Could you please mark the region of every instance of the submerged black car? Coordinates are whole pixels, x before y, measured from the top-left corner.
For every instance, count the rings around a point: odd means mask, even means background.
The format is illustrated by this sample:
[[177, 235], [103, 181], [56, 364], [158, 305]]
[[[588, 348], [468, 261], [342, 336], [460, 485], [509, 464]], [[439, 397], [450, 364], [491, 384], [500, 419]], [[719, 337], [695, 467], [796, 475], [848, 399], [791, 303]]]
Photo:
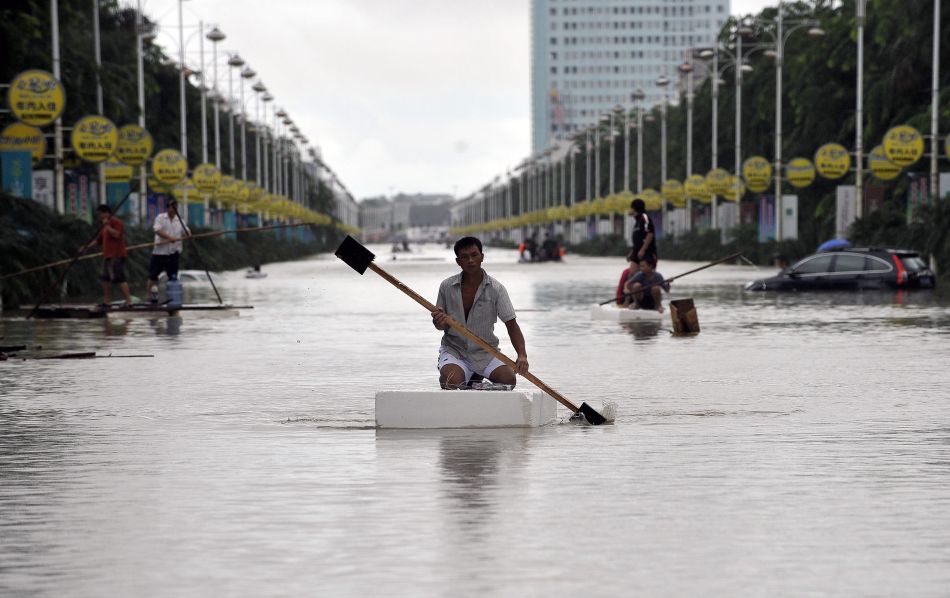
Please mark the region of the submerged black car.
[[849, 247], [808, 256], [773, 277], [747, 283], [744, 289], [759, 291], [854, 290], [877, 289], [934, 288], [936, 283], [935, 274], [917, 252], [910, 250]]

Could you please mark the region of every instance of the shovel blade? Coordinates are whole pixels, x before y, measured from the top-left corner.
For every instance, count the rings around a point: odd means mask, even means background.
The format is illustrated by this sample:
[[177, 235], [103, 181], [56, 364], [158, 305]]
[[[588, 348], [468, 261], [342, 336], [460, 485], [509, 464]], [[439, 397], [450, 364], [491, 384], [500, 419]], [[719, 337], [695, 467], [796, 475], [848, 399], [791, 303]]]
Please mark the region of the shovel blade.
[[599, 425], [603, 424], [607, 421], [605, 417], [585, 402], [579, 406], [577, 413], [581, 413], [591, 425]]
[[369, 265], [374, 260], [375, 255], [351, 236], [347, 235], [336, 250], [335, 255], [360, 274], [364, 274]]

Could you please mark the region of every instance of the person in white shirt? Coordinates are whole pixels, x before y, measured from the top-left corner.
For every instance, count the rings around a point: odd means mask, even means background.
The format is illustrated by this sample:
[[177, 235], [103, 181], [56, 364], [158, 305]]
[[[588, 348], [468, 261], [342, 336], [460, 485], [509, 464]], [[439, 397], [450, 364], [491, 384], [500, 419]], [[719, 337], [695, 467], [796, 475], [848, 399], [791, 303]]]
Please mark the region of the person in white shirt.
[[153, 227], [155, 234], [153, 242], [153, 252], [149, 265], [147, 293], [150, 302], [157, 303], [158, 278], [163, 271], [167, 273], [169, 280], [177, 280], [182, 243], [181, 239], [192, 234], [177, 215], [177, 202], [172, 198], [168, 203], [166, 212], [158, 215], [155, 220]]

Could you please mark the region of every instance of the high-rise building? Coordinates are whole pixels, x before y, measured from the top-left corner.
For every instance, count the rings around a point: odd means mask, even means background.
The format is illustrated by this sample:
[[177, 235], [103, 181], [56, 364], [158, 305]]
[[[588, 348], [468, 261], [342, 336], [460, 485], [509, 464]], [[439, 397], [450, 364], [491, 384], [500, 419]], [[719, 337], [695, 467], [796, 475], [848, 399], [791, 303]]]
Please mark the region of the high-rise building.
[[[631, 93], [639, 88], [646, 94], [645, 107], [661, 102], [665, 93], [674, 94], [677, 69], [692, 48], [710, 47], [730, 13], [730, 0], [532, 0], [532, 153], [537, 153], [594, 123], [599, 115], [618, 105], [632, 108]], [[664, 74], [674, 82], [664, 90], [656, 86], [655, 81]]]

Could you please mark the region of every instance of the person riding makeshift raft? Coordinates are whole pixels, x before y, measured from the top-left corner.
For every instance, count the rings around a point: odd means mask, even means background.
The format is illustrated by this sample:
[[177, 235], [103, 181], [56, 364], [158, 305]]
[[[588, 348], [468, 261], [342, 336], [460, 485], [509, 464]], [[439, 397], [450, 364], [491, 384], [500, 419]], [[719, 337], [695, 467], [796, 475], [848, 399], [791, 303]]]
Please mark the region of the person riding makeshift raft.
[[[505, 287], [481, 268], [484, 257], [480, 240], [474, 237], [464, 237], [456, 242], [454, 250], [461, 272], [444, 280], [439, 287], [436, 311], [431, 312], [434, 327], [444, 332], [441, 343], [437, 366], [440, 372], [440, 385], [445, 389], [457, 389], [468, 383], [475, 373], [494, 382], [515, 387], [517, 374], [523, 374], [529, 370], [524, 336], [516, 320], [516, 315]], [[497, 349], [500, 340], [494, 335], [495, 319], [501, 319], [506, 325], [511, 342], [517, 353], [515, 368], [510, 367], [461, 334], [447, 323], [447, 317], [454, 318]]]

